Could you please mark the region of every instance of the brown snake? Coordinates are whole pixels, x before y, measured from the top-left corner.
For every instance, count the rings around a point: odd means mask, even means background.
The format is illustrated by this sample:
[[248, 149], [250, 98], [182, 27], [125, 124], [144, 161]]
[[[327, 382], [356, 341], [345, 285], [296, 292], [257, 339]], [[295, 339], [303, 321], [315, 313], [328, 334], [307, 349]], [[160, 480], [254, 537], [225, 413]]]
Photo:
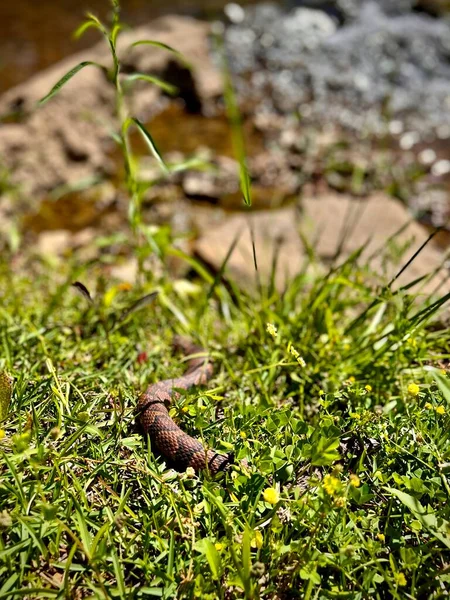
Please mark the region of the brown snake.
[[[172, 400], [177, 394], [174, 388], [187, 389], [193, 386], [206, 384], [212, 376], [213, 366], [209, 357], [193, 357], [187, 362], [188, 368], [180, 378], [168, 379], [149, 385], [145, 392], [139, 398], [137, 408], [139, 415], [139, 420], [145, 433], [149, 435], [152, 445], [172, 466], [181, 471], [191, 466], [197, 472], [206, 468], [213, 476], [221, 471], [226, 470], [232, 461], [232, 456], [218, 454], [213, 450], [205, 449], [201, 442], [182, 431], [175, 423], [169, 415], [168, 408]], [[193, 344], [188, 340], [177, 336], [174, 340], [174, 347], [183, 350], [186, 355], [192, 355], [204, 352], [202, 348]]]

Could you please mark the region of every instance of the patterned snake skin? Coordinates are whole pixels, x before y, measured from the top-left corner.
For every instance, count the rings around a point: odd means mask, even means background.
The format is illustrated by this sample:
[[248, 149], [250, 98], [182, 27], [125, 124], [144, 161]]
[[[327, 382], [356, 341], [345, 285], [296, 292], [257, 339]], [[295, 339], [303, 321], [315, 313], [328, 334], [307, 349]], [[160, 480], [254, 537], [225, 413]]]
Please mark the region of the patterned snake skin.
[[[149, 385], [146, 391], [140, 396], [137, 407], [140, 422], [145, 433], [149, 435], [153, 448], [166, 458], [170, 464], [180, 471], [192, 466], [195, 471], [206, 469], [213, 475], [228, 468], [232, 460], [232, 456], [218, 454], [212, 450], [206, 450], [200, 441], [186, 434], [177, 426], [169, 415], [167, 407], [176, 393], [172, 388], [188, 389], [193, 386], [206, 384], [211, 377], [214, 368], [209, 358], [195, 357], [188, 361], [188, 370], [179, 378], [165, 380]], [[186, 355], [202, 353], [203, 349], [180, 337], [175, 337], [174, 346], [183, 351]]]

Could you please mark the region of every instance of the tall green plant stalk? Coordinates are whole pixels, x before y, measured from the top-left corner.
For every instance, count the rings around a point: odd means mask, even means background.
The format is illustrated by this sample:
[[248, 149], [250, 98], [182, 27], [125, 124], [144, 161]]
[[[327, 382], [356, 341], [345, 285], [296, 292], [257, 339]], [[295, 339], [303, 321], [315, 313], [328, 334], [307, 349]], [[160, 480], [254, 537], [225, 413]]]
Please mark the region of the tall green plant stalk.
[[[95, 28], [101, 33], [107, 42], [110, 49], [112, 60], [112, 65], [110, 69], [103, 65], [93, 61], [85, 61], [78, 64], [63, 76], [53, 87], [48, 94], [39, 101], [40, 106], [53, 98], [71, 78], [87, 66], [93, 66], [101, 70], [107, 77], [115, 91], [115, 113], [118, 123], [118, 129], [112, 136], [122, 151], [125, 173], [125, 184], [129, 198], [128, 220], [133, 233], [138, 253], [139, 267], [139, 272], [143, 272], [143, 258], [142, 245], [147, 241], [148, 233], [143, 223], [142, 212], [142, 195], [152, 182], [140, 182], [137, 167], [130, 140], [130, 127], [135, 126], [140, 133], [164, 173], [168, 174], [170, 170], [159, 151], [152, 137], [144, 125], [136, 118], [131, 115], [127, 105], [125, 83], [129, 86], [136, 81], [145, 81], [158, 86], [167, 92], [172, 94], [176, 92], [176, 88], [152, 75], [143, 73], [132, 73], [126, 76], [121, 74], [121, 64], [117, 49], [117, 43], [119, 35], [124, 26], [120, 20], [120, 5], [118, 0], [112, 0], [113, 15], [110, 27], [105, 26], [95, 15], [88, 13], [86, 19], [75, 32], [74, 36], [78, 39], [90, 28]], [[171, 47], [155, 40], [139, 40], [130, 47], [146, 44], [166, 50], [174, 54], [186, 64], [180, 53]], [[192, 163], [186, 166], [192, 167]], [[178, 164], [177, 170], [181, 169]], [[151, 244], [155, 248], [155, 243]]]

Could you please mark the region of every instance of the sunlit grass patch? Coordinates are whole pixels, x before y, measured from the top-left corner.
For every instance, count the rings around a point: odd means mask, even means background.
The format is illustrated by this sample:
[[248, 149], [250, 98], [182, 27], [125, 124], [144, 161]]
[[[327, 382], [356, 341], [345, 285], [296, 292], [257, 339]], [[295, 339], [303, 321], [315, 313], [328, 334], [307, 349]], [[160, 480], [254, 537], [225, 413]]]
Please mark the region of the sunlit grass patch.
[[[436, 597], [447, 583], [446, 564], [449, 548], [448, 418], [450, 390], [447, 373], [448, 333], [439, 326], [436, 303], [425, 309], [410, 302], [406, 293], [374, 292], [372, 275], [368, 284], [355, 257], [321, 275], [299, 275], [283, 293], [264, 288], [252, 294], [211, 276], [198, 265], [194, 298], [177, 292], [179, 284], [162, 275], [131, 288], [118, 281], [105, 281], [97, 267], [90, 267], [89, 280], [99, 280], [90, 302], [69, 284], [86, 278], [86, 269], [69, 263], [55, 271], [41, 264], [33, 281], [2, 266], [1, 368], [14, 377], [14, 391], [0, 439], [0, 597], [146, 597], [276, 598], [331, 597], [344, 593], [356, 597]], [[182, 358], [172, 353], [170, 341], [174, 333], [187, 333], [211, 352], [217, 369], [209, 387], [184, 394], [173, 406], [173, 414], [184, 430], [224, 452], [235, 452], [235, 466], [219, 479], [169, 471], [135, 427], [134, 405], [146, 383], [182, 373]], [[154, 290], [160, 290], [150, 303], [138, 303]]]

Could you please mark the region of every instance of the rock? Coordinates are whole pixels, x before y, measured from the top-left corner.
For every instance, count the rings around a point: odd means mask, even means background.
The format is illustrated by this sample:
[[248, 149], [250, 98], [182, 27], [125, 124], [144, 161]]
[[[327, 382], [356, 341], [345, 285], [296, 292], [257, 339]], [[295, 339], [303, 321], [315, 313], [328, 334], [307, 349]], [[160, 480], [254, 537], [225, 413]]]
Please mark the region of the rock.
[[239, 189], [239, 166], [237, 162], [232, 159], [225, 157], [218, 157], [215, 162], [216, 170], [202, 171], [191, 171], [186, 173], [182, 178], [182, 185], [184, 193], [190, 198], [217, 200], [224, 196], [237, 193]]
[[96, 231], [91, 228], [87, 228], [75, 233], [73, 233], [67, 230], [59, 229], [48, 231], [44, 231], [37, 236], [36, 248], [38, 253], [44, 256], [59, 256], [63, 255], [68, 251], [89, 248], [90, 257], [98, 255], [98, 249], [92, 244], [96, 236]]
[[258, 272], [262, 282], [268, 282], [270, 275], [274, 252], [278, 252], [278, 262], [275, 281], [278, 289], [282, 289], [285, 285], [287, 279], [296, 275], [301, 269], [304, 258], [303, 248], [297, 229], [299, 221], [296, 209], [292, 207], [279, 210], [250, 212], [226, 217], [220, 225], [204, 231], [195, 245], [195, 250], [199, 257], [218, 271], [237, 236], [238, 241], [228, 263], [227, 270], [231, 276], [247, 286], [256, 284], [256, 275], [254, 267], [250, 228], [254, 230], [256, 252], [258, 264]]
[[413, 195], [410, 201], [411, 208], [415, 215], [435, 227], [444, 227], [448, 225], [450, 216], [449, 195], [448, 187], [438, 183], [434, 184], [424, 181], [418, 185], [417, 193]]
[[64, 230], [45, 231], [39, 235], [37, 241], [37, 252], [44, 256], [56, 256], [64, 254], [72, 245], [72, 236], [70, 231]]
[[112, 267], [111, 268], [109, 273], [111, 277], [121, 282], [127, 282], [125, 283], [135, 284], [138, 273], [138, 262], [136, 258], [132, 258], [121, 264], [118, 264]]
[[[303, 201], [304, 218], [303, 227], [309, 228], [309, 237], [313, 240], [318, 233], [317, 248], [318, 256], [327, 261], [334, 257], [339, 244], [340, 237], [347, 223], [355, 219], [354, 225], [345, 237], [342, 252], [342, 260], [364, 245], [363, 260], [373, 256], [371, 266], [381, 275], [385, 282], [390, 281], [418, 248], [424, 243], [428, 236], [427, 231], [412, 219], [406, 208], [399, 202], [381, 193], [376, 193], [364, 200], [356, 200], [346, 195], [330, 195], [320, 198], [308, 198]], [[441, 252], [429, 243], [395, 283], [393, 290], [415, 279], [431, 272], [441, 264], [443, 257]], [[410, 224], [388, 244], [389, 238], [398, 232], [406, 223]], [[427, 292], [432, 291], [437, 283], [432, 283], [425, 288]], [[400, 257], [399, 248], [407, 248]]]
[[[249, 8], [243, 22], [232, 25], [226, 30], [226, 43], [231, 69], [239, 77], [236, 84], [241, 94], [251, 98], [256, 96], [264, 108], [270, 106], [283, 113], [298, 111], [324, 124], [337, 123], [360, 133], [366, 130], [380, 132], [385, 130], [386, 110], [394, 117], [404, 119], [412, 129], [430, 130], [443, 124], [450, 124], [450, 105], [448, 101], [448, 81], [450, 77], [450, 23], [444, 19], [432, 19], [428, 15], [412, 12], [412, 0], [341, 0], [324, 2], [312, 0], [299, 2], [292, 3], [314, 5], [316, 9], [296, 8], [287, 13], [274, 6], [266, 5]], [[341, 26], [337, 27], [333, 12], [341, 14]]]
[[[238, 241], [226, 269], [235, 278], [248, 286], [256, 282], [251, 240], [250, 228], [253, 228], [260, 280], [267, 282], [270, 276], [274, 254], [278, 256], [275, 281], [277, 288], [282, 290], [288, 278], [294, 277], [303, 268], [305, 256], [299, 233], [300, 228], [315, 245], [318, 256], [326, 262], [335, 257], [345, 225], [354, 217], [358, 216], [355, 226], [344, 238], [340, 262], [363, 245], [364, 251], [361, 262], [371, 257], [371, 263], [383, 283], [389, 282], [407, 260], [428, 237], [426, 230], [411, 220], [404, 205], [382, 194], [374, 194], [365, 201], [357, 200], [348, 195], [330, 194], [317, 198], [304, 198], [300, 212], [295, 206], [279, 210], [250, 212], [223, 218], [222, 222], [203, 231], [195, 246], [196, 253], [207, 263], [218, 270], [237, 235]], [[442, 263], [443, 255], [434, 247], [428, 244], [395, 283], [394, 289], [432, 271]], [[436, 280], [426, 284], [420, 291], [428, 293], [435, 289]], [[409, 221], [409, 226], [387, 245], [386, 241]], [[408, 249], [401, 258], [396, 256], [398, 249], [404, 247]]]

